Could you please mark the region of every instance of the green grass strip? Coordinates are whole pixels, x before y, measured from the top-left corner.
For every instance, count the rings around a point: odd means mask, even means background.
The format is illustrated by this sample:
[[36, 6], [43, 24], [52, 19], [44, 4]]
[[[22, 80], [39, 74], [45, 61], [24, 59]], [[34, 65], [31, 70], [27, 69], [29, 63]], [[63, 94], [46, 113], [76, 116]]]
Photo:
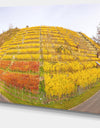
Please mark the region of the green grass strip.
[[14, 97], [13, 97], [4, 91], [5, 90], [0, 89], [0, 93], [4, 95], [6, 97], [12, 102], [18, 104], [31, 105], [43, 107], [54, 108], [59, 109], [63, 109], [67, 110], [77, 105], [78, 105], [86, 100], [92, 96], [98, 91], [100, 90], [100, 82], [97, 82], [94, 87], [91, 88], [86, 90], [85, 92], [80, 95], [73, 97], [69, 98], [71, 99], [66, 99], [62, 100], [55, 102], [57, 101], [52, 101], [48, 103], [44, 103], [43, 101], [43, 104], [40, 100], [40, 102], [35, 100], [36, 101], [29, 102], [31, 103], [23, 101]]

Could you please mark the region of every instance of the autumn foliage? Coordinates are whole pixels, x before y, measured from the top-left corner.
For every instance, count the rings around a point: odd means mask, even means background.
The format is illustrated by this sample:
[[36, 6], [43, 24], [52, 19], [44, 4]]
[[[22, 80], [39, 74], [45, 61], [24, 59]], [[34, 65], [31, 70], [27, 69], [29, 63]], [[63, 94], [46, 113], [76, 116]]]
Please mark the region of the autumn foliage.
[[4, 73], [1, 69], [0, 71], [0, 76], [1, 80], [3, 80], [7, 86], [10, 86], [11, 85], [20, 89], [24, 89], [22, 88], [27, 89], [28, 89], [32, 91], [34, 90], [38, 90], [39, 88], [39, 75], [24, 74], [17, 73], [7, 72]]
[[38, 72], [39, 70], [39, 62], [31, 61], [25, 61], [27, 62], [23, 61], [16, 61], [10, 66], [10, 70], [15, 71], [19, 71], [28, 72], [26, 71]]
[[12, 62], [10, 61], [1, 60], [0, 63], [0, 68], [6, 69], [10, 64]]

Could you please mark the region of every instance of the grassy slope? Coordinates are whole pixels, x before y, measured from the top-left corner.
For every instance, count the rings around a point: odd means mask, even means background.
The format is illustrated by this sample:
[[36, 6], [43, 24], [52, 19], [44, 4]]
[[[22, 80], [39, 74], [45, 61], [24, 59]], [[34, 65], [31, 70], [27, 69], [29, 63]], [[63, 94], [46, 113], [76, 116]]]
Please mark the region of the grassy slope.
[[20, 29], [17, 28], [13, 29], [9, 29], [8, 31], [4, 32], [1, 34], [0, 35], [0, 46], [6, 41], [7, 41], [16, 34], [19, 30]]
[[18, 104], [32, 105], [37, 106], [46, 107], [60, 109], [66, 109], [67, 110], [83, 102], [89, 98], [93, 95], [99, 90], [100, 90], [100, 82], [97, 82], [94, 87], [91, 88], [87, 90], [83, 93], [80, 95], [70, 98], [69, 100], [67, 99], [56, 102], [53, 102], [53, 101], [47, 104], [43, 104], [39, 103], [36, 104], [35, 102], [29, 103], [25, 103], [27, 102], [22, 101], [19, 99], [15, 98], [10, 95], [6, 93], [5, 92], [4, 90], [0, 89], [1, 94], [2, 94], [6, 97], [12, 102]]

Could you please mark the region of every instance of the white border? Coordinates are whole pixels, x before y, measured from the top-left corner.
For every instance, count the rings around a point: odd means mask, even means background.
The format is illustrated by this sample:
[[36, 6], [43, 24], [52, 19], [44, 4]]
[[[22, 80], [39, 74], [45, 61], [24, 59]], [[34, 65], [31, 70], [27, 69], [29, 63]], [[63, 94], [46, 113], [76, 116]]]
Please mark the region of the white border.
[[[79, 113], [71, 112], [63, 110], [56, 110], [45, 108], [34, 107], [18, 105], [14, 105], [8, 104], [0, 103], [0, 128], [65, 128], [100, 128], [100, 116], [98, 115]], [[32, 5], [30, 6], [37, 5], [47, 5], [72, 4], [76, 4], [85, 3], [83, 4], [89, 3], [93, 4], [94, 3], [100, 3], [100, 0], [0, 0], [0, 5], [1, 7], [6, 6], [25, 6]]]

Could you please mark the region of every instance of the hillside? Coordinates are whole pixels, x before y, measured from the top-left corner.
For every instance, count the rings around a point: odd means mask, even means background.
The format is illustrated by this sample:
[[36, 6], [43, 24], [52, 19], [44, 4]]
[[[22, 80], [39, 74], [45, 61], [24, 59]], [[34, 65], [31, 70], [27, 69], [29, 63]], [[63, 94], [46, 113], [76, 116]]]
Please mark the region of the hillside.
[[13, 28], [15, 29], [9, 29], [8, 31], [4, 32], [1, 34], [0, 35], [0, 46], [6, 41], [7, 41], [16, 34], [19, 30], [18, 28]]
[[[100, 69], [97, 68], [96, 61], [100, 62], [100, 58], [97, 58], [97, 53], [100, 49], [100, 46], [91, 39], [84, 34], [80, 32], [76, 32], [60, 27], [38, 26], [36, 27], [24, 28], [20, 30], [9, 39], [5, 40], [2, 42], [0, 37], [1, 44], [0, 50], [0, 71], [1, 89], [8, 94], [21, 100], [19, 103], [23, 103], [22, 101], [29, 103], [32, 102], [31, 105], [34, 102], [42, 103], [50, 101], [55, 100], [71, 97], [77, 93], [81, 93], [88, 88], [93, 87], [94, 83], [100, 78]], [[5, 34], [5, 38], [7, 37]]]

